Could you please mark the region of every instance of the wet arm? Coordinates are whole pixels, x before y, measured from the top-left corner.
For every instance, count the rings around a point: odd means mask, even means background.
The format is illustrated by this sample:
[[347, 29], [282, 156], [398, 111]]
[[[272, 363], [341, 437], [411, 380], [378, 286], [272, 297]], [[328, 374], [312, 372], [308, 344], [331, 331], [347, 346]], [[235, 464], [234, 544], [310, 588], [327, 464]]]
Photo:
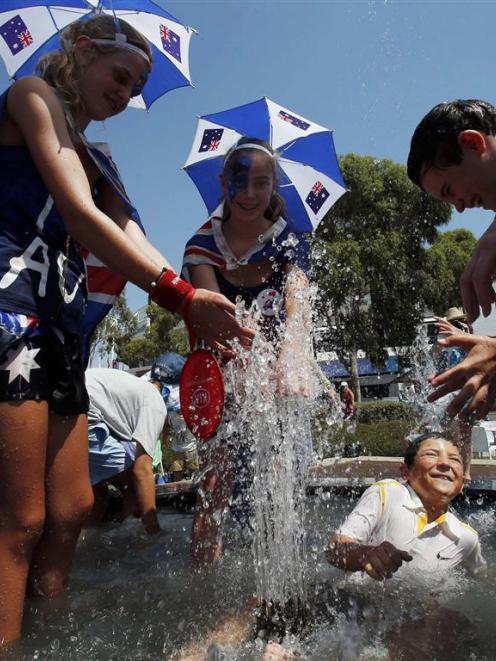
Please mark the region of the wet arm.
[[492, 283], [496, 272], [496, 218], [477, 242], [474, 252], [461, 277], [460, 282], [464, 307], [467, 312], [467, 321], [471, 323], [478, 318], [481, 308], [485, 317], [489, 316], [496, 297]]
[[135, 247], [131, 239], [104, 213], [94, 204], [88, 179], [68, 131], [62, 107], [54, 92], [43, 80], [27, 77], [17, 82], [10, 91], [8, 98], [8, 114], [14, 118], [30, 152], [34, 162], [64, 221], [68, 232], [75, 240], [83, 245], [111, 268], [121, 273], [133, 283], [147, 291], [161, 271], [156, 263]]
[[132, 242], [137, 249], [155, 263], [160, 270], [163, 267], [172, 268], [164, 255], [150, 243], [145, 234], [137, 222], [130, 217], [123, 202], [107, 182], [105, 182], [100, 192], [99, 205], [102, 211], [116, 223]]
[[308, 297], [304, 298], [302, 294], [305, 289], [310, 285], [306, 274], [297, 267], [291, 265], [286, 266], [287, 281], [285, 295], [285, 307], [286, 317], [288, 322], [298, 316], [299, 321], [304, 321], [309, 327], [311, 318], [311, 310]]
[[335, 535], [331, 540], [327, 553], [329, 562], [339, 568], [349, 571], [364, 571], [375, 580], [383, 580], [392, 576], [401, 566], [405, 562], [411, 561], [412, 557], [406, 552], [398, 549], [393, 545], [386, 541], [376, 546], [361, 544], [344, 535]]
[[330, 564], [344, 570], [353, 572], [364, 570], [364, 562], [366, 554], [373, 546], [360, 544], [353, 539], [343, 535], [334, 535], [331, 539], [327, 551], [327, 558]]
[[194, 265], [189, 267], [191, 283], [196, 287], [205, 289], [216, 292], [220, 292], [215, 273], [214, 268], [207, 264], [202, 264], [200, 265]]
[[155, 490], [155, 484], [152, 463], [152, 458], [146, 453], [141, 445], [137, 443], [136, 459], [133, 465], [133, 477], [135, 490], [142, 523], [147, 533], [152, 534], [160, 531], [160, 527], [158, 522], [156, 509]]
[[[8, 109], [10, 117], [15, 117], [16, 123], [30, 152], [34, 162], [64, 221], [69, 234], [110, 268], [116, 271], [148, 293], [161, 274], [161, 267], [155, 262], [159, 259], [157, 250], [143, 252], [113, 219], [96, 207], [92, 198], [89, 182], [81, 162], [70, 137], [61, 105], [54, 92], [42, 79], [27, 77], [15, 83], [8, 96]], [[234, 305], [224, 297], [212, 292], [196, 291], [189, 305], [188, 312], [189, 323], [198, 335], [215, 345], [237, 336], [244, 345], [249, 346], [254, 333], [248, 329], [241, 328], [234, 317]], [[157, 290], [156, 295], [160, 294], [163, 306], [169, 309], [169, 289], [167, 285]], [[183, 302], [177, 311], [184, 314]]]
[[459, 391], [449, 404], [447, 408], [448, 415], [453, 416], [459, 414], [461, 418], [466, 418], [473, 412], [479, 419], [485, 417], [491, 408], [496, 396], [496, 339], [483, 336], [478, 336], [465, 333], [451, 335], [439, 341], [439, 345], [446, 347], [456, 346], [462, 348], [467, 354], [465, 359], [455, 366], [439, 374], [432, 376], [429, 380], [435, 391], [428, 396], [428, 401], [434, 401], [452, 392]]

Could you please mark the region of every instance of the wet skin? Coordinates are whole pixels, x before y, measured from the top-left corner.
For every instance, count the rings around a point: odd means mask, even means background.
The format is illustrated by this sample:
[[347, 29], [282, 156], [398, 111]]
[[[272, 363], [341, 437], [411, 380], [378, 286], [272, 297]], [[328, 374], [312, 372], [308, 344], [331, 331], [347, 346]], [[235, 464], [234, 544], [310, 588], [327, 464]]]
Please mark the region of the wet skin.
[[494, 136], [489, 136], [478, 131], [469, 130], [460, 132], [458, 141], [463, 153], [462, 162], [443, 168], [431, 167], [425, 170], [421, 179], [421, 183], [424, 190], [433, 197], [453, 205], [460, 214], [467, 208], [482, 208], [496, 211], [496, 141]]
[[457, 447], [450, 441], [440, 438], [432, 438], [423, 441], [415, 457], [413, 466], [409, 468], [403, 463], [402, 468], [402, 477], [407, 480], [422, 502], [427, 511], [429, 521], [433, 521], [445, 511], [451, 500], [461, 492], [464, 481], [464, 466], [462, 457]]

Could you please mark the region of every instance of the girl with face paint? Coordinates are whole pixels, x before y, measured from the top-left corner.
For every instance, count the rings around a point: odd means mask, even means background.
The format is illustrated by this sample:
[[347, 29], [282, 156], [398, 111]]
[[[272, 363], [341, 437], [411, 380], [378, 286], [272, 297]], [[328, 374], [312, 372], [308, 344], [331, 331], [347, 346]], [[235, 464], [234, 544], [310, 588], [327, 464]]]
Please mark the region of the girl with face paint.
[[[293, 370], [288, 370], [288, 363], [294, 365], [296, 356], [302, 356], [301, 346], [287, 331], [304, 304], [300, 294], [308, 285], [308, 245], [304, 236], [293, 229], [290, 222], [284, 219], [284, 203], [277, 191], [277, 157], [266, 142], [245, 136], [227, 153], [221, 178], [224, 199], [221, 213], [210, 218], [187, 244], [183, 264], [183, 276], [195, 286], [222, 293], [233, 302], [243, 300], [246, 309], [256, 309], [258, 328], [268, 340], [276, 345], [278, 358], [272, 368], [279, 395], [293, 394], [306, 396], [308, 392], [304, 367], [295, 379]], [[240, 448], [239, 438], [228, 441], [217, 438], [209, 442], [205, 464], [213, 467], [206, 474], [199, 492], [201, 496], [193, 527], [192, 558], [200, 564], [212, 563], [220, 558], [222, 549], [222, 525], [220, 513], [226, 509], [232, 493], [235, 478], [234, 463]], [[298, 316], [301, 332], [312, 316], [309, 310]], [[244, 447], [244, 462], [249, 463], [249, 450]], [[227, 402], [227, 416], [234, 417]]]

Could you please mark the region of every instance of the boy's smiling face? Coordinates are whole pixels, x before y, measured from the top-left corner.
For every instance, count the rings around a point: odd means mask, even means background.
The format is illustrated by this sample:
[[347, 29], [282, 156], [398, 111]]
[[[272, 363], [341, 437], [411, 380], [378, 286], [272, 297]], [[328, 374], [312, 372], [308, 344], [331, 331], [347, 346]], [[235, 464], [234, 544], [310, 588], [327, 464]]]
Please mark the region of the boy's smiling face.
[[445, 509], [453, 499], [461, 492], [464, 481], [464, 464], [460, 451], [451, 441], [441, 438], [427, 438], [421, 442], [412, 467], [402, 464], [401, 470], [402, 476], [409, 483], [427, 509]]

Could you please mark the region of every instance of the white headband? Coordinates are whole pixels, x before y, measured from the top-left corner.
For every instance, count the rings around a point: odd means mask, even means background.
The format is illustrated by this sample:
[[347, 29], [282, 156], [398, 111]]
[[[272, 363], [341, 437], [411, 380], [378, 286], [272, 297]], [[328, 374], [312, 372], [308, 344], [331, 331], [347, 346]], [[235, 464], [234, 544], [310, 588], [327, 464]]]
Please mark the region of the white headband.
[[91, 38], [92, 42], [103, 46], [107, 45], [111, 45], [118, 48], [126, 49], [139, 54], [144, 58], [147, 63], [151, 66], [150, 60], [147, 54], [140, 48], [128, 42], [125, 34], [118, 32], [116, 32], [114, 39], [99, 39]]
[[272, 158], [276, 158], [276, 154], [271, 152], [265, 146], [254, 143], [245, 143], [235, 146], [234, 148], [230, 149], [225, 158], [223, 163], [226, 163], [229, 157], [236, 151], [246, 149], [254, 149], [259, 150], [263, 152]]

